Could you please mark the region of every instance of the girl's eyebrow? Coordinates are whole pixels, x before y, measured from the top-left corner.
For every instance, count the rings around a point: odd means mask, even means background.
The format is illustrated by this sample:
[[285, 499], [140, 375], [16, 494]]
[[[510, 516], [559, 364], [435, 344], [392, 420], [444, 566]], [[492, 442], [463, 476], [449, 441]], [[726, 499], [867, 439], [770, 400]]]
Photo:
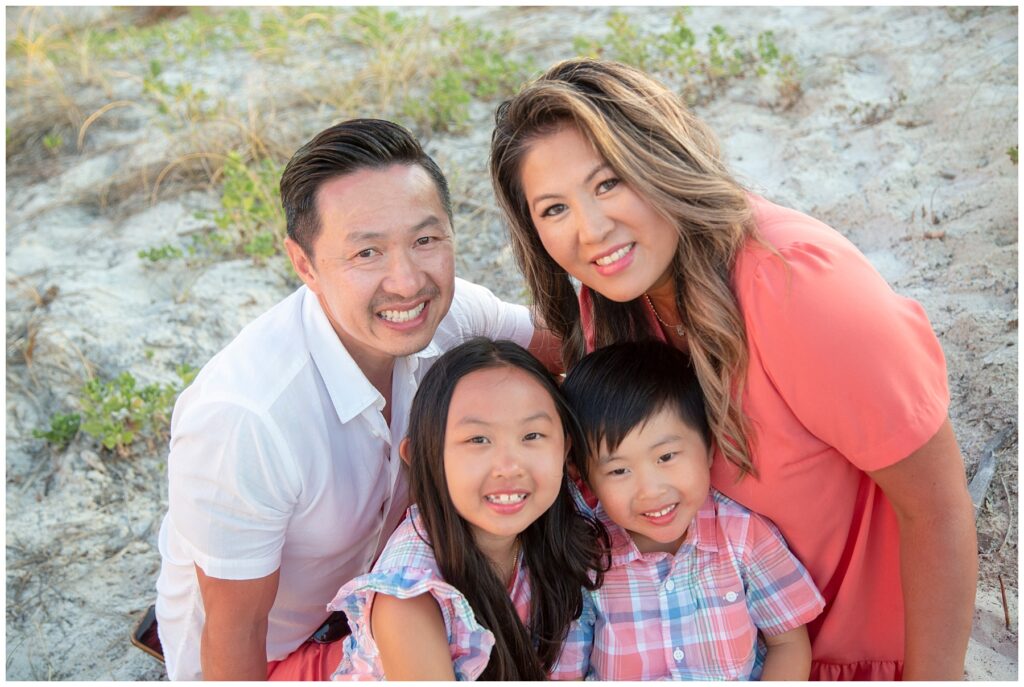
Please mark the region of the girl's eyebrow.
[[[464, 416], [455, 423], [456, 426], [469, 424], [476, 425], [491, 426], [492, 422], [476, 416]], [[545, 411], [540, 411], [520, 420], [520, 424], [524, 424], [538, 420], [546, 420], [553, 423], [551, 415]]]

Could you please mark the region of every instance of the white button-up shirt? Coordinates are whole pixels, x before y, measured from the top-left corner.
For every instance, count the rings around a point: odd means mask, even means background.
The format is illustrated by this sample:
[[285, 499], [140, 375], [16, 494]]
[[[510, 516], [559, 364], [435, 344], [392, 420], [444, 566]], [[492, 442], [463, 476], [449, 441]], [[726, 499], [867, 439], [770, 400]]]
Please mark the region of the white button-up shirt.
[[395, 361], [390, 428], [383, 418], [384, 398], [368, 381], [337, 338], [315, 295], [304, 286], [245, 328], [233, 342], [211, 359], [174, 407], [168, 464], [169, 508], [158, 537], [163, 566], [157, 584], [159, 629], [170, 679], [201, 679], [199, 648], [204, 614], [194, 563], [210, 576], [225, 579], [257, 579], [280, 569], [279, 590], [268, 620], [267, 660], [280, 660], [300, 645], [325, 618], [325, 607], [341, 584], [369, 569], [408, 506], [406, 471], [398, 454], [399, 441], [406, 433], [410, 404], [421, 379], [440, 354], [477, 334], [527, 345], [534, 331], [526, 307], [501, 302], [488, 289], [457, 279], [453, 303], [427, 349]]

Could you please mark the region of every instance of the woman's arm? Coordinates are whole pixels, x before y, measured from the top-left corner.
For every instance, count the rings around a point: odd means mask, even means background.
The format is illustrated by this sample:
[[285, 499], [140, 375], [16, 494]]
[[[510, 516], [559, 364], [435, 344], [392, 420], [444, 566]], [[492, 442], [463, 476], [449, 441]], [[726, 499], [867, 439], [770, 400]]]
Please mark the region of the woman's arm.
[[927, 443], [904, 460], [869, 474], [884, 492], [895, 509], [900, 533], [900, 569], [905, 610], [905, 657], [903, 679], [908, 680], [962, 680], [967, 643], [972, 621], [978, 569], [976, 531], [962, 458], [948, 418]]
[[767, 650], [761, 678], [762, 681], [805, 681], [809, 678], [811, 663], [811, 648], [806, 626], [799, 627], [773, 636], [764, 635]]
[[455, 675], [445, 627], [440, 608], [434, 598], [429, 594], [403, 599], [378, 593], [374, 598], [370, 614], [371, 630], [378, 649], [384, 674], [387, 680], [422, 680], [455, 681]]

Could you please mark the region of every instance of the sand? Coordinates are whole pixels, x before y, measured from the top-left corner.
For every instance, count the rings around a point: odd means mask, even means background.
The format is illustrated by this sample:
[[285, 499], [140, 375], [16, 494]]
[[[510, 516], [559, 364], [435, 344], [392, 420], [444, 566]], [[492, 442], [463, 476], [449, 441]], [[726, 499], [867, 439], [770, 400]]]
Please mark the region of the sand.
[[[146, 680], [163, 678], [162, 668], [126, 641], [132, 621], [153, 599], [159, 560], [155, 537], [166, 506], [166, 444], [139, 445], [128, 458], [115, 456], [82, 434], [59, 452], [31, 436], [53, 413], [69, 411], [89, 373], [107, 378], [127, 369], [144, 382], [173, 380], [175, 363], [203, 364], [247, 323], [291, 291], [296, 281], [283, 270], [241, 258], [192, 269], [180, 261], [153, 266], [137, 257], [138, 250], [182, 241], [205, 222], [194, 213], [218, 208], [218, 189], [172, 174], [155, 190], [155, 176], [202, 134], [164, 124], [152, 105], [119, 106], [91, 123], [80, 151], [73, 128], [53, 153], [41, 143], [47, 117], [77, 107], [83, 117], [116, 100], [143, 102], [138, 57], [125, 56], [122, 64], [92, 64], [107, 80], [89, 79], [67, 66], [64, 92], [11, 88], [25, 67], [23, 57], [7, 61], [7, 490], [7, 677], [13, 679]], [[802, 95], [789, 110], [780, 105], [771, 79], [738, 80], [696, 110], [718, 133], [733, 169], [754, 190], [826, 221], [855, 242], [897, 291], [923, 303], [946, 352], [952, 396], [951, 415], [970, 478], [977, 474], [987, 443], [1008, 427], [1003, 443], [990, 449], [995, 467], [977, 516], [982, 569], [965, 677], [974, 680], [1017, 679], [1017, 359], [1018, 169], [1006, 151], [1018, 142], [1016, 8], [870, 8], [697, 8], [689, 21], [698, 37], [719, 23], [737, 37], [771, 29], [780, 48], [793, 54], [802, 69]], [[301, 142], [343, 115], [308, 95], [327, 69], [343, 88], [361, 63], [357, 46], [339, 40], [292, 47], [281, 63], [240, 51], [191, 56], [163, 64], [165, 77], [226, 98], [236, 112], [260, 112], [262, 131], [288, 155]], [[425, 143], [453, 179], [457, 207], [458, 273], [515, 302], [527, 299], [488, 185], [485, 162], [494, 102], [474, 103], [466, 132], [430, 136]], [[532, 55], [539, 67], [572, 54], [571, 36], [604, 37], [609, 8], [463, 8], [461, 17], [517, 35], [516, 55]], [[32, 14], [35, 27], [109, 22], [127, 17], [105, 8], [63, 8]], [[671, 9], [629, 10], [635, 25], [662, 31]], [[7, 40], [29, 20], [20, 8], [7, 8]], [[435, 10], [420, 16], [437, 23], [456, 10]]]

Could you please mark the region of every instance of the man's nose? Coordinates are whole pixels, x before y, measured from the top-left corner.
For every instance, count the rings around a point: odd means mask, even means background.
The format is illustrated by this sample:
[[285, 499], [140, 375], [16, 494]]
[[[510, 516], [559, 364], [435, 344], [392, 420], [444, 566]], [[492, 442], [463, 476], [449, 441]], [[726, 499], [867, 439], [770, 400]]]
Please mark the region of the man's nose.
[[417, 261], [411, 251], [399, 250], [391, 253], [386, 277], [382, 286], [389, 293], [403, 297], [412, 297], [421, 291], [426, 282], [426, 276], [422, 267]]

